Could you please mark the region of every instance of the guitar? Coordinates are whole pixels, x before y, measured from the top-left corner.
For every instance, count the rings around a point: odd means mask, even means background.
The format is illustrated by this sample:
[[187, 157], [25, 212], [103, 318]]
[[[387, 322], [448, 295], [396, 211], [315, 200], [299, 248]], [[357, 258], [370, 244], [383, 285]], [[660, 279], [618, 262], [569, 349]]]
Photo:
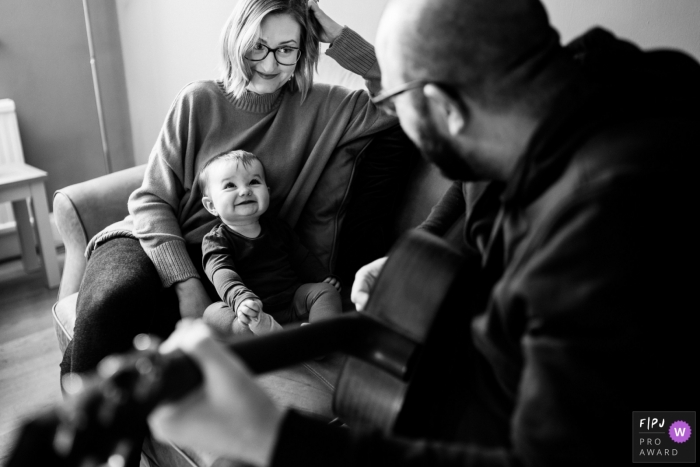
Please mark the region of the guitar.
[[[451, 440], [457, 430], [463, 407], [453, 405], [468, 389], [467, 374], [471, 351], [469, 324], [469, 294], [460, 287], [478, 282], [478, 264], [471, 262], [440, 239], [424, 232], [412, 231], [396, 243], [375, 285], [364, 313], [347, 313], [338, 318], [258, 337], [238, 340], [229, 346], [257, 375], [336, 352], [346, 353], [348, 357], [337, 381], [333, 402], [334, 411], [348, 426], [370, 426], [391, 433]], [[38, 460], [36, 449], [40, 449], [42, 458], [53, 465], [78, 466], [87, 458], [103, 462], [116, 452], [122, 454], [133, 448], [129, 443], [130, 435], [145, 430], [147, 416], [159, 403], [179, 399], [202, 383], [202, 375], [197, 365], [185, 353], [177, 352], [164, 356], [158, 353], [156, 342], [143, 337], [134, 352], [105, 358], [96, 375], [81, 379], [82, 391], [66, 404], [27, 423], [10, 457], [7, 467], [26, 465], [27, 454]]]

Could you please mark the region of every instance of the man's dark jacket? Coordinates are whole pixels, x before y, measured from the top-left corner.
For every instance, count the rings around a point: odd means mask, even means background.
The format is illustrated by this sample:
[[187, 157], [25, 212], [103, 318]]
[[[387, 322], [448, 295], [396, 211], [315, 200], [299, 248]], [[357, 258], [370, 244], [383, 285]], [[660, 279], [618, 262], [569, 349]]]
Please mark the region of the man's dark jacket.
[[[454, 184], [422, 227], [438, 234], [466, 210], [465, 242], [482, 260], [486, 305], [463, 332], [473, 340], [477, 362], [464, 365], [477, 388], [468, 396], [484, 398], [476, 403], [485, 410], [467, 413], [473, 429], [459, 443], [417, 442], [330, 428], [291, 412], [286, 418], [272, 465], [382, 466], [401, 465], [589, 465], [614, 460], [631, 463], [633, 450], [632, 412], [644, 410], [696, 410], [698, 401], [696, 335], [698, 244], [696, 193], [700, 147], [700, 65], [682, 53], [669, 51], [644, 52], [600, 29], [594, 29], [565, 48], [579, 65], [579, 73], [535, 133], [512, 178], [505, 184]], [[460, 372], [458, 356], [446, 356]]]

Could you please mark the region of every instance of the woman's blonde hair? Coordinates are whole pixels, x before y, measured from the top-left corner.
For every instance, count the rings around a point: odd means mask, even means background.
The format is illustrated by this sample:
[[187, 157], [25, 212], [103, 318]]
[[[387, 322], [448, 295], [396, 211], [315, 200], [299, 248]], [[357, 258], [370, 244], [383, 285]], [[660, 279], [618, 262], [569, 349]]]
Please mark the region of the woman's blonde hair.
[[221, 41], [222, 47], [223, 69], [222, 81], [227, 91], [233, 93], [235, 97], [240, 97], [244, 92], [252, 77], [250, 65], [244, 56], [255, 44], [260, 37], [262, 20], [269, 14], [288, 14], [298, 22], [301, 28], [299, 49], [301, 53], [290, 85], [292, 90], [300, 90], [302, 94], [302, 102], [313, 83], [313, 75], [318, 63], [319, 51], [318, 26], [308, 9], [306, 0], [239, 0], [223, 29]]

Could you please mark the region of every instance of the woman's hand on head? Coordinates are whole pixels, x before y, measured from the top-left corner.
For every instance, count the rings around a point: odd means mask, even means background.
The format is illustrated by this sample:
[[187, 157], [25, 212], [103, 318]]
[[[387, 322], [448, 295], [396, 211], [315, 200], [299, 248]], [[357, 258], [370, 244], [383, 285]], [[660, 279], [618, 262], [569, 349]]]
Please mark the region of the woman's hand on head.
[[173, 284], [178, 298], [179, 309], [181, 318], [199, 318], [203, 316], [204, 311], [212, 302], [201, 281], [196, 278], [189, 278], [187, 280]]
[[333, 43], [335, 39], [339, 36], [343, 28], [343, 26], [331, 19], [319, 6], [317, 0], [308, 0], [308, 6], [320, 26], [319, 37], [320, 41], [326, 43]]

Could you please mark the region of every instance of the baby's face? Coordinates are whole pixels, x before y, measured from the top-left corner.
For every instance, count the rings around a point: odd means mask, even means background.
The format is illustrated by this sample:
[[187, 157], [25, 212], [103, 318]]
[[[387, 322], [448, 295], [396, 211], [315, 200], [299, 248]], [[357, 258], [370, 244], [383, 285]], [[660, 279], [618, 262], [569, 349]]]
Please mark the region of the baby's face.
[[261, 163], [255, 159], [248, 168], [241, 163], [233, 161], [217, 161], [209, 168], [208, 181], [208, 197], [211, 201], [207, 207], [211, 213], [220, 217], [223, 222], [229, 225], [241, 225], [256, 222], [261, 215], [266, 211], [269, 205], [269, 192], [265, 182], [263, 169]]

